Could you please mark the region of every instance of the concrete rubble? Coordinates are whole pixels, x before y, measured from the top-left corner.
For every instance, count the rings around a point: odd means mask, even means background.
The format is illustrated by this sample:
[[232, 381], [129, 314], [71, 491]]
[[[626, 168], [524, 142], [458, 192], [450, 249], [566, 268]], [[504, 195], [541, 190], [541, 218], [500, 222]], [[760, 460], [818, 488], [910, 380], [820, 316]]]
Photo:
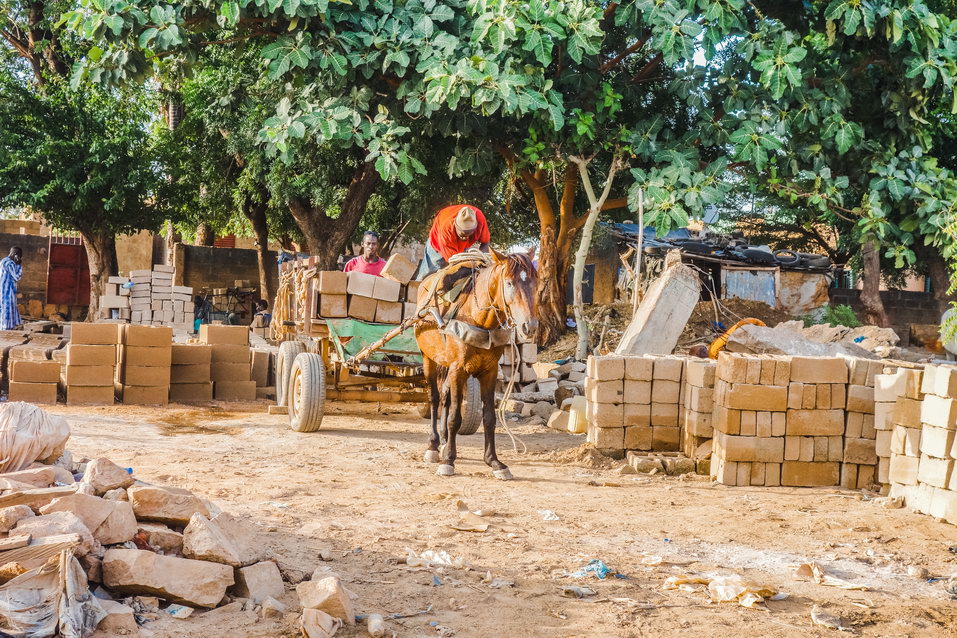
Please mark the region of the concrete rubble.
[[[300, 628], [304, 636], [331, 636], [344, 624], [355, 625], [354, 595], [328, 570], [291, 578], [294, 570], [276, 564], [255, 522], [224, 511], [187, 489], [145, 484], [130, 471], [105, 458], [75, 460], [68, 452], [46, 464], [35, 463], [26, 469], [0, 475], [0, 496], [8, 506], [0, 508], [0, 584], [17, 585], [15, 579], [43, 566], [62, 563], [64, 552], [80, 579], [68, 597], [86, 600], [83, 614], [93, 637], [149, 635], [141, 626], [167, 616], [182, 624], [207, 614], [240, 618], [243, 623], [292, 623], [301, 607]], [[50, 614], [81, 613], [77, 610], [53, 607]], [[275, 629], [264, 629], [263, 635], [275, 635]], [[0, 623], [8, 612], [0, 609]]]

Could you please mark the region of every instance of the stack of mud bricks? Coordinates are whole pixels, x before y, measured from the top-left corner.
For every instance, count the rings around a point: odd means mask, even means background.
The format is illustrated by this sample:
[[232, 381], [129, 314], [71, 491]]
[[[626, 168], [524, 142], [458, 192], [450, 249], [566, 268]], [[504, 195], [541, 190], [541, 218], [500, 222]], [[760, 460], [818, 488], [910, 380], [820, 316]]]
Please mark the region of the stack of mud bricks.
[[[174, 267], [165, 265], [155, 265], [152, 270], [131, 270], [129, 281], [124, 278], [110, 278], [111, 282], [115, 281], [119, 284], [119, 290], [129, 301], [129, 316], [119, 315], [123, 319], [129, 319], [131, 323], [143, 325], [170, 326], [177, 330], [191, 332], [193, 328], [192, 323], [193, 288], [173, 285]], [[133, 285], [131, 289], [125, 289], [121, 284], [131, 281]]]
[[11, 370], [8, 393], [8, 401], [22, 401], [31, 403], [50, 404], [56, 403], [58, 384], [60, 377], [60, 364], [55, 361], [38, 361], [16, 360], [10, 362]]
[[714, 423], [715, 430], [711, 468], [712, 477], [724, 485], [809, 486], [838, 485], [844, 454], [845, 405], [848, 368], [844, 359], [822, 357], [748, 356], [722, 352], [719, 358], [716, 373]]
[[124, 404], [141, 405], [166, 405], [169, 399], [172, 356], [172, 328], [163, 326], [149, 326], [130, 324], [120, 325], [120, 346], [118, 351], [115, 388], [117, 395]]
[[126, 277], [110, 276], [102, 294], [99, 299], [100, 315], [102, 319], [115, 319], [128, 321], [131, 317], [130, 300], [130, 289], [123, 286], [129, 281]]
[[251, 354], [248, 328], [243, 326], [211, 325], [203, 324], [200, 329], [200, 341], [204, 344], [211, 346], [211, 377], [213, 384], [213, 396], [216, 400], [229, 401], [254, 401], [256, 397], [256, 382], [251, 379]]
[[588, 441], [600, 450], [618, 452], [623, 450], [640, 451], [678, 451], [680, 432], [679, 421], [682, 377], [684, 369], [684, 361], [681, 357], [661, 356], [630, 356], [609, 355], [588, 357], [585, 382], [586, 416], [588, 423]]
[[[876, 451], [878, 458], [877, 481], [887, 487], [892, 483], [892, 463], [895, 467], [893, 473], [901, 484], [916, 484], [916, 468], [919, 461], [919, 450], [921, 423], [921, 413], [924, 396], [922, 389], [923, 369], [885, 367], [883, 374], [875, 375], [875, 409]], [[903, 483], [902, 480], [912, 480], [912, 483]], [[893, 457], [902, 457], [895, 461]]]
[[714, 390], [716, 375], [716, 363], [709, 359], [688, 358], [685, 363], [685, 370], [683, 382], [683, 403], [681, 413], [681, 450], [685, 456], [697, 460], [709, 456], [712, 449], [708, 443], [713, 437]]
[[890, 495], [903, 497], [907, 506], [914, 510], [957, 525], [957, 473], [954, 468], [957, 457], [957, 367], [951, 365], [943, 366], [938, 365], [925, 367], [920, 390], [924, 393], [920, 414], [920, 427], [905, 433], [909, 438], [904, 443], [905, 451], [920, 453], [916, 459], [911, 455], [892, 454], [890, 470]]
[[171, 366], [169, 396], [170, 402], [181, 403], [207, 403], [213, 399], [211, 367], [212, 346], [203, 344], [186, 344], [174, 343], [171, 347]]
[[319, 271], [310, 283], [309, 307], [313, 309], [313, 316], [324, 318], [340, 318], [349, 317], [369, 322], [395, 324], [415, 314], [415, 304], [419, 282], [410, 281], [416, 266], [400, 255], [393, 255], [388, 261], [380, 276], [357, 272]]
[[110, 405], [114, 403], [114, 382], [117, 351], [121, 331], [124, 326], [112, 323], [71, 323], [70, 328], [70, 341], [66, 348], [66, 360], [61, 372], [60, 379], [67, 405]]
[[[506, 347], [500, 362], [498, 380], [499, 378], [500, 390], [504, 391], [504, 386], [512, 382], [524, 392], [553, 392], [559, 383], [555, 379], [538, 380], [538, 376], [532, 366], [538, 359], [538, 349], [535, 343], [515, 343]], [[542, 388], [538, 387], [541, 382]]]
[[875, 378], [884, 371], [884, 364], [880, 361], [857, 358], [848, 358], [847, 362], [849, 375], [846, 396], [846, 408], [844, 438], [844, 454], [842, 460], [840, 483], [842, 487], [853, 489], [869, 489], [878, 482], [877, 431], [875, 427]]

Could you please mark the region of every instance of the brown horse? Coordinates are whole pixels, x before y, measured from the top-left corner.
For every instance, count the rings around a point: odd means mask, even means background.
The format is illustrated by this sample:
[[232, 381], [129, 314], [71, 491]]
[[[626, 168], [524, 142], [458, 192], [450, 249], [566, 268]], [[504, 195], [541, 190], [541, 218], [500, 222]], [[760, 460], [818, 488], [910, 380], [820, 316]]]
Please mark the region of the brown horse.
[[[483, 406], [484, 460], [493, 470], [495, 477], [506, 480], [512, 478], [511, 472], [497, 457], [495, 447], [495, 388], [500, 357], [507, 346], [507, 335], [514, 328], [520, 341], [533, 339], [537, 326], [534, 295], [537, 287], [537, 273], [528, 254], [502, 255], [492, 250], [492, 265], [475, 270], [463, 265], [452, 265], [425, 278], [419, 290], [418, 308], [437, 304], [439, 314], [447, 316], [450, 307], [458, 307], [443, 331], [436, 320], [422, 321], [415, 329], [416, 340], [423, 354], [425, 375], [429, 383], [431, 403], [431, 431], [425, 461], [441, 463], [436, 473], [445, 476], [453, 476], [456, 457], [456, 439], [462, 420], [462, 404], [467, 378], [474, 377], [479, 381]], [[448, 290], [450, 283], [468, 276], [458, 300], [440, 300], [434, 290]], [[450, 333], [456, 320], [469, 334], [454, 336]], [[441, 430], [438, 423], [440, 403], [446, 407]], [[439, 380], [443, 373], [445, 377], [440, 394]]]

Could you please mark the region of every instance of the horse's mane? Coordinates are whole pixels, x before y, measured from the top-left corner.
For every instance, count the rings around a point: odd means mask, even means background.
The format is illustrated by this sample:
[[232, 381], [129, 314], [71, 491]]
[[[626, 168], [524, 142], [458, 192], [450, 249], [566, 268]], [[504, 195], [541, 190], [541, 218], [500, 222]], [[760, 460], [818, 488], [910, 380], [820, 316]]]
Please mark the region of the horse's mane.
[[506, 255], [506, 268], [507, 272], [510, 277], [516, 277], [521, 271], [525, 271], [532, 275], [536, 274], [533, 266], [532, 261], [527, 253], [513, 253]]

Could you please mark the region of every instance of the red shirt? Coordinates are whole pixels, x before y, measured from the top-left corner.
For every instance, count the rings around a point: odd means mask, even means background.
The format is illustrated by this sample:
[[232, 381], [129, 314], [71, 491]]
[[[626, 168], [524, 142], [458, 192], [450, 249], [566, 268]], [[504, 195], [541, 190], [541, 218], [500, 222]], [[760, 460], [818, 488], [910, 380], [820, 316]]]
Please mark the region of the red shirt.
[[349, 272], [354, 271], [369, 274], [379, 277], [386, 264], [386, 260], [379, 258], [374, 262], [367, 262], [364, 257], [360, 255], [347, 262], [343, 268], [344, 272]]
[[470, 237], [464, 240], [459, 238], [455, 225], [455, 218], [463, 206], [458, 204], [441, 209], [436, 216], [429, 235], [429, 241], [431, 245], [447, 261], [454, 255], [464, 252], [475, 243], [490, 243], [490, 232], [484, 214], [477, 208], [473, 206], [468, 206], [475, 214], [477, 225]]

